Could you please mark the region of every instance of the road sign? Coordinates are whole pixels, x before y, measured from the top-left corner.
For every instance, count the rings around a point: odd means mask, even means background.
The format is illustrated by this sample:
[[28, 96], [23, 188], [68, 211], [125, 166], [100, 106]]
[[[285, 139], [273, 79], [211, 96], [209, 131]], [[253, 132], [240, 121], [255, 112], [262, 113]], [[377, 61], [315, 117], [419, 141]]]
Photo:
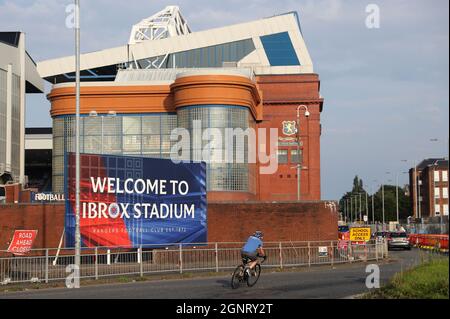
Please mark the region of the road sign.
[[353, 241], [368, 241], [370, 240], [371, 232], [370, 228], [368, 227], [355, 227], [350, 229], [350, 240]]
[[326, 246], [322, 246], [318, 247], [319, 258], [320, 257], [327, 257], [328, 255], [328, 247]]
[[38, 230], [15, 230], [15, 232], [10, 244], [8, 248], [8, 252], [12, 253], [12, 254], [21, 256], [24, 255], [30, 251], [32, 247], [33, 243], [36, 238]]

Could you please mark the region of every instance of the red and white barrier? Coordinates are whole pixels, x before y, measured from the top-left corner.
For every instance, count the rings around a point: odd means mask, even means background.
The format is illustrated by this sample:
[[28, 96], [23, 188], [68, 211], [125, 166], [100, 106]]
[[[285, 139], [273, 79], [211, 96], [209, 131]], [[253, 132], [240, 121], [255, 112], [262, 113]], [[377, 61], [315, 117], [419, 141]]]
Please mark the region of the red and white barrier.
[[441, 251], [448, 252], [449, 246], [449, 235], [445, 235], [423, 234], [409, 234], [409, 240], [410, 244], [417, 247], [427, 249], [437, 249]]

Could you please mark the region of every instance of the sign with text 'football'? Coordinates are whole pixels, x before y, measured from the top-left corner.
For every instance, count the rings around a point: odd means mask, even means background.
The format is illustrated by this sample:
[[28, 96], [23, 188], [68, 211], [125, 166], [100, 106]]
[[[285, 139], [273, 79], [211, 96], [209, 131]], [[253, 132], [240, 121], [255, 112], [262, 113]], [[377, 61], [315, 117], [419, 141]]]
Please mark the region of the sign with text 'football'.
[[[106, 155], [80, 154], [80, 229], [82, 245], [86, 247], [105, 246], [137, 247], [144, 245], [178, 243], [205, 243], [207, 239], [206, 171], [206, 163], [174, 163], [169, 159], [158, 159], [137, 157]], [[67, 247], [75, 247], [75, 153], [66, 153], [66, 208], [65, 223]]]

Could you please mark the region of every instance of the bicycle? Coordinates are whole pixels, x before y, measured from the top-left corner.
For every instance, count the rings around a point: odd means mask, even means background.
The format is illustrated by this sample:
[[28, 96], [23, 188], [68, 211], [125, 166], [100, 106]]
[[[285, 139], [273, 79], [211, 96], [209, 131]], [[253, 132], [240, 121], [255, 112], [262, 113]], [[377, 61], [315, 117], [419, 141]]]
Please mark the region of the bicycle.
[[[241, 283], [246, 282], [248, 287], [251, 287], [255, 285], [259, 278], [261, 273], [261, 267], [258, 261], [253, 270], [248, 267], [248, 263], [252, 261], [247, 257], [244, 258], [242, 258], [242, 264], [238, 266], [234, 271], [232, 276], [231, 283], [232, 288], [234, 289], [238, 288]], [[258, 255], [257, 258], [263, 258], [262, 262], [263, 264], [267, 257]]]

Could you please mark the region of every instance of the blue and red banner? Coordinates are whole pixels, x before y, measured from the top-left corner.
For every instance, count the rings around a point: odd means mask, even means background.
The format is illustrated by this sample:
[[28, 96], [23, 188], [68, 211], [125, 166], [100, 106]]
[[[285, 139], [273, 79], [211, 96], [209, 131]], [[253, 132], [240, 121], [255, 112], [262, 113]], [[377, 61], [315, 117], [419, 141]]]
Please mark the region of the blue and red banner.
[[[160, 159], [124, 156], [85, 154], [80, 154], [80, 229], [82, 246], [87, 247], [103, 246], [108, 247], [133, 247], [177, 243], [205, 243], [207, 239], [206, 171], [206, 163], [174, 163], [169, 159]], [[66, 210], [65, 219], [66, 247], [75, 247], [75, 153], [66, 153], [66, 182], [65, 186]]]

